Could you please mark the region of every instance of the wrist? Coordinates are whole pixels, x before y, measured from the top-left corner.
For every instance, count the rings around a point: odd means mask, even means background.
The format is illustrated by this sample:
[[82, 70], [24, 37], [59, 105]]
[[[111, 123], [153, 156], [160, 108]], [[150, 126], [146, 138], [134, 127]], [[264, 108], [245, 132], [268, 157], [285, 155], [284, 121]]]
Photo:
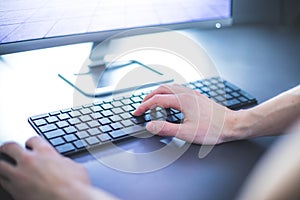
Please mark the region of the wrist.
[[234, 141], [235, 140], [240, 140], [250, 138], [253, 134], [253, 130], [252, 126], [253, 122], [253, 119], [249, 110], [241, 110], [235, 111], [229, 110], [226, 115], [226, 117], [224, 127], [224, 139], [223, 137], [224, 142]]

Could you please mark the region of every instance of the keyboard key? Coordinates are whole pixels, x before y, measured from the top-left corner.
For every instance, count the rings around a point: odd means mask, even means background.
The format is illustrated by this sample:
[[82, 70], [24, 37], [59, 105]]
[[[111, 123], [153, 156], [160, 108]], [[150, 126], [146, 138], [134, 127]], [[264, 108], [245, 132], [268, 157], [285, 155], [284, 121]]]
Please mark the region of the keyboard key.
[[236, 86], [226, 81], [224, 81], [224, 84], [225, 86], [230, 88], [234, 91], [239, 91], [240, 89]]
[[37, 115], [29, 118], [32, 118], [30, 119], [34, 121], [35, 120], [45, 118], [49, 116], [48, 114], [40, 114], [42, 115]]
[[166, 119], [166, 121], [170, 122], [174, 122], [175, 123], [179, 121], [181, 121], [174, 115], [169, 115]]
[[94, 106], [90, 108], [94, 113], [97, 112], [104, 110], [99, 106]]
[[103, 119], [99, 119], [100, 124], [102, 125], [106, 125], [111, 123], [111, 122], [109, 118], [101, 118]]
[[117, 131], [113, 131], [108, 134], [112, 135], [110, 136], [115, 139], [116, 138], [123, 137], [129, 135], [125, 132], [123, 131], [125, 130], [115, 130]]
[[81, 113], [78, 111], [73, 111], [68, 114], [73, 118], [81, 116]]
[[90, 128], [87, 132], [90, 134], [88, 135], [99, 135], [101, 133], [99, 129], [97, 128], [93, 128], [91, 130]]
[[109, 118], [112, 122], [118, 122], [122, 120], [122, 118], [120, 116], [116, 115], [112, 116]]
[[120, 101], [115, 101], [111, 103], [113, 107], [116, 107], [114, 108], [118, 107], [123, 106], [123, 103]]
[[74, 126], [76, 127], [78, 131], [87, 130], [89, 127], [85, 124], [78, 124]]
[[72, 111], [71, 108], [66, 108], [68, 109], [63, 109], [62, 108], [61, 113], [68, 113]]
[[112, 139], [108, 134], [104, 133], [100, 135], [97, 137], [101, 140], [100, 141], [104, 142], [108, 141]]
[[244, 91], [239, 91], [241, 95], [243, 95], [245, 97], [250, 100], [254, 100], [254, 97]]
[[236, 99], [231, 99], [233, 100], [226, 101], [225, 104], [227, 107], [230, 107], [240, 103], [241, 102]]
[[124, 112], [121, 108], [115, 108], [111, 110], [113, 111], [112, 112], [116, 115], [117, 115]]
[[131, 98], [131, 99], [134, 103], [138, 103], [142, 102], [143, 99], [142, 99], [138, 96], [134, 97]]
[[71, 117], [67, 114], [65, 113], [63, 114], [62, 114], [56, 116], [60, 119], [58, 120], [65, 120], [70, 118]]
[[108, 125], [103, 126], [99, 127], [100, 130], [104, 133], [112, 131], [112, 128]]
[[77, 118], [71, 118], [73, 119], [69, 119], [68, 121], [71, 125], [75, 125], [80, 123], [81, 121]]
[[248, 101], [248, 99], [243, 96], [242, 96], [238, 98], [240, 101], [244, 103]]
[[94, 128], [100, 126], [100, 123], [98, 121], [94, 120], [95, 121], [91, 121], [86, 124], [91, 128]]
[[87, 138], [86, 140], [89, 145], [94, 145], [99, 143], [100, 142], [98, 138], [97, 140], [97, 137], [93, 136], [94, 137]]
[[48, 132], [45, 132], [44, 134], [47, 139], [51, 139], [57, 137], [65, 135], [65, 132], [63, 130], [59, 129], [51, 131]]
[[70, 125], [69, 124], [67, 121], [60, 121], [55, 124], [59, 127], [57, 128], [64, 128]]
[[174, 115], [178, 118], [178, 119], [182, 121], [184, 119], [184, 115], [182, 113], [178, 113]]
[[132, 115], [128, 113], [123, 113], [119, 115], [125, 120], [128, 119], [130, 119], [132, 118]]
[[95, 113], [90, 114], [91, 118], [94, 119], [99, 119], [103, 117], [99, 112]]
[[103, 104], [101, 106], [104, 110], [108, 110], [113, 108], [114, 107], [110, 104], [107, 103]]
[[54, 125], [56, 124], [46, 124], [48, 125], [41, 126], [40, 125], [39, 130], [43, 133], [57, 129], [58, 128]]
[[102, 111], [101, 113], [104, 117], [108, 117], [113, 115], [113, 112], [109, 110], [104, 110], [106, 111]]
[[73, 107], [72, 110], [77, 111], [82, 109], [84, 107], [80, 106], [75, 106], [77, 107]]
[[47, 123], [45, 119], [37, 119], [39, 120], [35, 120], [34, 123], [36, 126], [40, 126], [48, 124]]
[[125, 105], [129, 105], [133, 103], [131, 99], [127, 98], [120, 101]]
[[89, 108], [95, 106], [91, 103], [89, 104], [83, 105], [83, 108]]
[[84, 115], [78, 118], [83, 122], [91, 121], [93, 119], [88, 115]]
[[210, 91], [209, 94], [211, 97], [217, 96], [218, 95], [217, 92], [213, 91]]
[[49, 123], [54, 123], [59, 121], [59, 120], [56, 116], [53, 116], [46, 118], [46, 121]]
[[225, 95], [226, 100], [229, 100], [233, 98], [233, 96], [231, 94], [227, 93]]
[[122, 123], [117, 122], [115, 123], [110, 124], [111, 127], [115, 130], [117, 130], [122, 128], [124, 127], [120, 124]]
[[241, 95], [237, 92], [232, 92], [231, 95], [236, 98], [240, 96]]
[[71, 134], [67, 135], [63, 136], [63, 137], [67, 142], [71, 142], [77, 140], [77, 138], [74, 134]]
[[73, 142], [74, 146], [78, 149], [81, 149], [86, 147], [87, 145], [85, 141], [81, 140], [76, 140], [78, 141]]
[[134, 109], [137, 109], [139, 107], [140, 103], [135, 103], [131, 105]]
[[226, 99], [224, 97], [220, 96], [216, 96], [213, 98], [215, 101], [222, 102]]
[[91, 114], [92, 112], [89, 108], [85, 108], [79, 111], [84, 115]]
[[60, 114], [60, 111], [55, 111], [48, 113], [52, 116], [55, 116]]
[[139, 116], [137, 117], [132, 117], [131, 120], [134, 124], [142, 124], [146, 122], [145, 118], [143, 117], [145, 116]]
[[89, 137], [89, 134], [85, 131], [79, 131], [81, 132], [77, 132], [76, 134], [78, 138], [83, 139]]
[[57, 146], [65, 143], [65, 141], [60, 137], [52, 139], [51, 138], [50, 142], [53, 146]]
[[130, 112], [134, 110], [134, 108], [130, 105], [126, 105], [121, 108], [126, 112]]
[[65, 144], [58, 146], [55, 147], [58, 152], [62, 154], [64, 153], [71, 152], [76, 150], [73, 144], [69, 143], [66, 143], [68, 144]]
[[133, 126], [132, 126], [122, 129], [125, 133], [130, 134], [136, 133], [139, 132], [144, 131], [146, 130], [145, 126], [141, 125], [135, 125]]
[[134, 123], [130, 120], [128, 119], [120, 122], [122, 123], [124, 127], [128, 127], [134, 125]]
[[76, 133], [77, 131], [75, 127], [71, 126], [67, 127], [63, 129], [67, 134]]

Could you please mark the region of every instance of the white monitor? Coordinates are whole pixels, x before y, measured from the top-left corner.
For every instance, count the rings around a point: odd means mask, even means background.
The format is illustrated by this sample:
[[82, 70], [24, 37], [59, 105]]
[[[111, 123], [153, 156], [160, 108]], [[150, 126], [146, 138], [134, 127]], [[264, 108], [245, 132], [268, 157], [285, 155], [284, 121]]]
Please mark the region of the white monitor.
[[[117, 72], [111, 73], [110, 78], [104, 78], [109, 76], [109, 70], [106, 70], [107, 63], [105, 57], [109, 51], [105, 44], [109, 39], [117, 35], [124, 37], [140, 35], [178, 29], [193, 28], [217, 28], [230, 25], [232, 21], [232, 0], [116, 0], [8, 0], [0, 0], [0, 56], [6, 54], [25, 51], [87, 42], [91, 42], [94, 44], [89, 57], [89, 63], [85, 66], [94, 66], [98, 67], [92, 69], [88, 68], [80, 72], [76, 71], [66, 74], [59, 73], [60, 77], [87, 96], [99, 96], [111, 93], [111, 81], [106, 80], [115, 78]], [[142, 84], [128, 85], [116, 91], [119, 92], [133, 88]], [[168, 77], [162, 79], [159, 75], [159, 79], [155, 83], [162, 83], [174, 81]], [[137, 66], [138, 61], [128, 65], [124, 65], [129, 72], [131, 66]], [[118, 68], [120, 74], [126, 73]], [[79, 80], [84, 80], [82, 84], [78, 84]], [[89, 89], [85, 88], [90, 85]]]
[[231, 14], [232, 0], [119, 0], [8, 0], [0, 0], [0, 55], [17, 52], [50, 47], [86, 42], [100, 42], [118, 32], [134, 28], [147, 27], [162, 27], [172, 29], [179, 29], [195, 27], [216, 27], [225, 26], [231, 24]]

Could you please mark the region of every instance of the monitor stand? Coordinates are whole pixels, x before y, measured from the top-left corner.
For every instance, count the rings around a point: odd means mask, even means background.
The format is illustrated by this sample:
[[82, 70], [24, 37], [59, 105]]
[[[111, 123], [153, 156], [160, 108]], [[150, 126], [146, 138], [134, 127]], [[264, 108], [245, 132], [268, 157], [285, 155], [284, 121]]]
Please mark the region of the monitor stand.
[[[93, 98], [106, 96], [134, 91], [138, 89], [146, 88], [166, 83], [174, 82], [173, 78], [168, 77], [157, 70], [136, 60], [110, 60], [109, 58], [111, 54], [117, 52], [112, 52], [110, 42], [105, 42], [97, 42], [93, 43], [90, 55], [86, 60], [80, 70], [75, 73], [64, 74], [60, 73], [58, 76], [85, 96]], [[114, 41], [114, 49], [116, 46]]]

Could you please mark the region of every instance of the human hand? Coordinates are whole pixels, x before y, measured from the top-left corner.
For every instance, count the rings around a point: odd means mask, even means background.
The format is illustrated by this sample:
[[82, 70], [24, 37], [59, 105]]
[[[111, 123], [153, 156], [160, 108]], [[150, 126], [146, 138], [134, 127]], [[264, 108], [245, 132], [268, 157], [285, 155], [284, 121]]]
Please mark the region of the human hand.
[[96, 189], [91, 186], [87, 173], [83, 166], [72, 161], [71, 159], [64, 157], [57, 153], [53, 147], [45, 141], [39, 137], [33, 137], [26, 142], [27, 149], [22, 148], [20, 145], [12, 142], [4, 144], [0, 148], [0, 152], [7, 154], [16, 161], [16, 166], [0, 159], [0, 184], [5, 190], [11, 194], [14, 199], [46, 200], [61, 199], [99, 199], [102, 197], [110, 197], [106, 193]]
[[133, 113], [135, 116], [139, 116], [148, 110], [156, 107], [169, 108], [173, 108], [182, 112], [184, 116], [184, 121], [180, 124], [171, 123], [166, 121], [152, 121], [147, 124], [146, 128], [150, 132], [164, 136], [173, 136], [186, 141], [201, 144], [217, 144], [232, 140], [236, 138], [232, 133], [231, 129], [232, 127], [232, 122], [236, 119], [238, 112], [230, 110], [225, 107], [218, 104], [197, 92], [183, 86], [174, 84], [175, 85], [163, 85], [158, 88], [146, 96], [141, 104]]

